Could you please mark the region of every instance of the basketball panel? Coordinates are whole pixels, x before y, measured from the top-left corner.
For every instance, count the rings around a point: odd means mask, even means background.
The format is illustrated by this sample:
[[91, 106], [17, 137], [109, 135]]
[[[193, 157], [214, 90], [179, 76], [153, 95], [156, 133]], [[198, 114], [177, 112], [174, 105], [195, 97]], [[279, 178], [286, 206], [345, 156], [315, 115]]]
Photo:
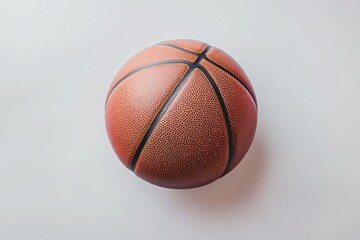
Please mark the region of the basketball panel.
[[241, 160], [245, 155], [249, 148], [253, 139], [255, 133], [257, 120], [257, 108], [248, 91], [234, 78], [222, 70], [205, 60], [201, 60], [200, 64], [205, 67], [215, 81], [224, 100], [226, 108], [228, 113], [232, 131], [233, 139], [233, 159], [228, 172], [232, 170]]
[[145, 180], [160, 186], [172, 188], [187, 188], [200, 186], [215, 180], [221, 176], [226, 167], [228, 155], [228, 143], [227, 130], [222, 110], [216, 95], [211, 85], [206, 77], [199, 69], [195, 69], [187, 81], [178, 93], [169, 107], [154, 129], [146, 143], [140, 155], [135, 169], [135, 173]]
[[208, 52], [206, 55], [208, 59], [209, 59], [227, 70], [233, 74], [242, 81], [244, 85], [248, 88], [252, 96], [254, 97], [254, 101], [256, 102], [256, 98], [254, 90], [250, 81], [246, 74], [241, 67], [233, 58], [223, 51], [222, 50], [215, 47], [212, 47]]
[[106, 107], [106, 123], [108, 135], [111, 143], [118, 156], [125, 165], [129, 167], [134, 154], [143, 136], [163, 104], [189, 68], [187, 64], [166, 64], [144, 69], [132, 75], [115, 88], [109, 98]]
[[120, 79], [130, 72], [140, 67], [142, 67], [148, 64], [169, 60], [185, 60], [193, 62], [195, 61], [196, 57], [195, 55], [164, 46], [159, 45], [155, 45], [150, 47], [143, 50], [128, 60], [115, 76], [109, 88], [108, 95], [113, 88]]

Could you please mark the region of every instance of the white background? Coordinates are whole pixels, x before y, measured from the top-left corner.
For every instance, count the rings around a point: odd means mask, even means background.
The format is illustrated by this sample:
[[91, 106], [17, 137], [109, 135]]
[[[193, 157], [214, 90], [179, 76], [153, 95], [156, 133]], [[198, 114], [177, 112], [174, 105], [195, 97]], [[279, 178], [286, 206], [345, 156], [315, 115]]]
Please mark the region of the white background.
[[[339, 239], [354, 240], [360, 239], [360, 156], [359, 72], [360, 60], [360, 2], [355, 0], [239, 1], [135, 1], [106, 0], [76, 1], [0, 0], [0, 240], [48, 239], [55, 240], [135, 239], [216, 240], [222, 239], [267, 240]], [[207, 186], [191, 190], [168, 190], [151, 185], [139, 179], [123, 166], [115, 155], [107, 139], [104, 122], [104, 102], [110, 81], [124, 62], [139, 50], [161, 41], [175, 38], [187, 38], [200, 40], [223, 49], [239, 62], [252, 80], [259, 101], [259, 119], [257, 132], [253, 145], [241, 164], [227, 176]]]

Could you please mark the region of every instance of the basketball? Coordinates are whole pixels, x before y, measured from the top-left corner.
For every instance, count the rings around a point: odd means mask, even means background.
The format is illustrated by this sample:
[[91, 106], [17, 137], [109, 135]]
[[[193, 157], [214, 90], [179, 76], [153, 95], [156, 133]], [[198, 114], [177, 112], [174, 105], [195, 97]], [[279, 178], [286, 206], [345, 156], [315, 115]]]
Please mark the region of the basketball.
[[237, 62], [222, 50], [202, 42], [191, 40], [170, 40], [148, 47], [131, 58], [119, 71], [110, 85], [105, 104], [105, 120], [108, 137], [115, 152], [122, 163], [139, 177], [148, 182], [162, 187], [180, 189], [193, 188], [208, 184], [225, 175], [237, 166], [248, 150], [254, 137], [257, 121], [257, 102], [254, 90], [247, 76]]

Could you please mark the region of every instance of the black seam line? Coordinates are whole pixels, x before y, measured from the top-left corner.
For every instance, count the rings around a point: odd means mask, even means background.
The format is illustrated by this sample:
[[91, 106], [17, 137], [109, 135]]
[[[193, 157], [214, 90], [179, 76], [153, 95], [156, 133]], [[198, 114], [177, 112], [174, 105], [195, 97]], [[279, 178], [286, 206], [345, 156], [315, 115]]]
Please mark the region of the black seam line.
[[199, 56], [201, 54], [199, 53], [185, 49], [172, 44], [163, 43], [159, 43], [155, 45], [165, 46], [177, 49], [182, 51], [185, 52], [195, 55]]
[[228, 158], [225, 170], [221, 176], [225, 175], [228, 171], [231, 165], [233, 158], [233, 139], [230, 121], [228, 113], [226, 107], [225, 103], [219, 89], [216, 84], [214, 80], [208, 71], [202, 65], [198, 65], [197, 68], [199, 68], [205, 75], [209, 81], [213, 88], [215, 92], [221, 107], [226, 125], [227, 130], [228, 142]]
[[134, 171], [137, 162], [142, 150], [151, 134], [162, 117], [182, 87], [193, 71], [198, 65], [199, 67], [199, 62], [203, 59], [211, 47], [207, 46], [205, 50], [200, 54], [193, 64], [191, 64], [189, 69], [182, 78], [174, 89], [161, 108], [150, 125], [138, 146], [135, 153], [130, 165], [130, 170]]
[[204, 59], [209, 62], [216, 66], [227, 73], [234, 78], [245, 88], [252, 98], [257, 108], [257, 101], [255, 96], [246, 84], [241, 79], [231, 72], [222, 66], [213, 61], [207, 57], [205, 55]]
[[165, 61], [157, 62], [142, 66], [133, 70], [124, 76], [120, 79], [118, 81], [113, 87], [108, 94], [107, 99], [106, 97], [105, 107], [111, 94], [119, 84], [132, 75], [144, 69], [160, 65], [168, 64], [183, 63], [189, 65], [189, 66], [194, 63], [191, 62], [186, 60], [169, 60]]
[[[255, 96], [252, 92], [241, 79], [234, 74], [232, 73], [228, 70], [215, 62], [211, 60], [206, 56], [205, 55], [204, 59], [216, 66], [230, 75], [234, 78], [248, 91], [252, 98], [257, 108], [257, 101]], [[172, 44], [160, 43], [156, 45], [161, 45], [171, 47], [185, 52], [197, 55], [199, 55], [200, 54], [177, 46]]]

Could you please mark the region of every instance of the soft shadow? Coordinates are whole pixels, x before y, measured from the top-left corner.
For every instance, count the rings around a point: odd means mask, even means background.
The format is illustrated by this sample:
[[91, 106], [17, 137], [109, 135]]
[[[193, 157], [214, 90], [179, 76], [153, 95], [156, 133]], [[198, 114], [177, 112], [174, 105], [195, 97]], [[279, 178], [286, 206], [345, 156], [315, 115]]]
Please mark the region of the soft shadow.
[[266, 154], [265, 141], [261, 134], [257, 134], [249, 151], [245, 157], [235, 169], [222, 178], [206, 186], [194, 189], [181, 191], [177, 191], [175, 195], [177, 201], [179, 201], [184, 204], [193, 206], [196, 205], [196, 208], [201, 208], [207, 211], [220, 211], [237, 207], [242, 204], [246, 205], [249, 200], [256, 195], [257, 190], [261, 184], [266, 166], [266, 159], [265, 161]]

